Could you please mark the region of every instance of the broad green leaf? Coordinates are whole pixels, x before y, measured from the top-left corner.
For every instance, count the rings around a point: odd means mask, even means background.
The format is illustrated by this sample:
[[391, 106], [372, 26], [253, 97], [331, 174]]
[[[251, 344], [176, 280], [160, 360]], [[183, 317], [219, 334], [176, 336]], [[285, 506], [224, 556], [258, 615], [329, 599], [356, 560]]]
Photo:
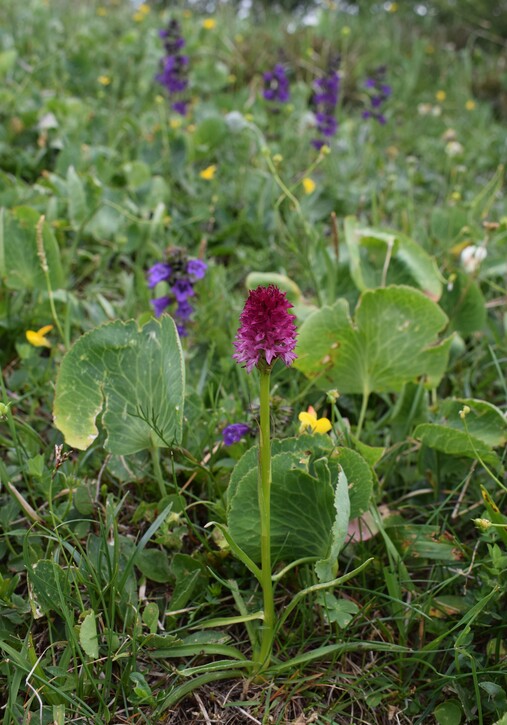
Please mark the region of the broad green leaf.
[[370, 467], [360, 453], [348, 448], [341, 447], [336, 449], [333, 454], [333, 462], [337, 462], [343, 470], [345, 475], [348, 489], [348, 497], [350, 500], [350, 519], [356, 518], [362, 514], [368, 509], [373, 491], [373, 475]]
[[166, 552], [155, 548], [146, 548], [137, 554], [135, 561], [135, 565], [147, 579], [160, 583], [167, 583], [172, 579], [172, 575], [169, 564], [168, 556]]
[[82, 622], [79, 629], [79, 640], [84, 652], [91, 658], [96, 660], [99, 656], [99, 650], [95, 612], [92, 610], [87, 613]]
[[[499, 461], [492, 448], [504, 445], [507, 441], [507, 423], [501, 411], [493, 405], [485, 401], [466, 398], [464, 399], [447, 399], [440, 404], [437, 418], [435, 423], [425, 423], [418, 426], [414, 432], [414, 437], [420, 440], [426, 445], [447, 454], [463, 456], [469, 458], [476, 459], [478, 455], [486, 461], [494, 464]], [[466, 406], [470, 409], [464, 421], [460, 416], [460, 411]]]
[[[329, 436], [317, 434], [316, 435], [304, 434], [299, 436], [283, 439], [273, 439], [271, 443], [272, 447], [272, 455], [284, 452], [289, 452], [297, 455], [300, 467], [307, 472], [310, 458], [312, 454], [317, 457], [327, 454], [330, 454], [333, 449], [333, 444]], [[258, 446], [252, 446], [241, 458], [237, 463], [232, 473], [227, 493], [229, 502], [235, 493], [239, 481], [250, 471], [254, 469], [257, 470], [258, 454]]]
[[143, 611], [142, 618], [143, 623], [147, 626], [151, 634], [155, 634], [157, 632], [158, 624], [158, 620], [160, 615], [159, 608], [155, 602], [148, 602], [145, 607]]
[[507, 421], [500, 409], [487, 401], [469, 398], [447, 399], [441, 402], [439, 409], [439, 416], [450, 426], [459, 430], [465, 430], [464, 422], [460, 416], [460, 412], [466, 405], [470, 410], [465, 419], [468, 432], [488, 446], [493, 447], [503, 446], [507, 441]]
[[460, 725], [462, 718], [463, 710], [462, 712], [462, 707], [459, 701], [455, 699], [451, 699], [439, 704], [434, 710], [433, 714], [438, 725]]
[[34, 592], [37, 601], [45, 612], [55, 611], [61, 614], [69, 607], [72, 608], [77, 604], [71, 600], [71, 591], [67, 573], [53, 560], [45, 559], [41, 559], [28, 569], [28, 576]]
[[[303, 557], [314, 556], [319, 559], [328, 556], [332, 528], [335, 517], [333, 487], [329, 481], [319, 480], [299, 469], [297, 457], [290, 453], [280, 453], [272, 457], [271, 520], [271, 547], [273, 561], [292, 561]], [[254, 467], [241, 479], [231, 500], [228, 515], [228, 522], [230, 533], [236, 542], [250, 558], [256, 562], [260, 562], [260, 551], [259, 534], [260, 522], [257, 489], [258, 473]]]
[[341, 470], [338, 475], [338, 480], [336, 485], [334, 498], [335, 518], [332, 529], [330, 533], [330, 545], [326, 557], [317, 562], [315, 566], [315, 570], [318, 577], [321, 582], [330, 581], [336, 577], [337, 569], [337, 561], [339, 553], [345, 542], [347, 535], [350, 516], [350, 504], [347, 478]]
[[331, 307], [325, 306], [307, 318], [300, 329], [295, 366], [324, 389], [336, 388], [342, 393], [398, 392], [408, 382], [430, 375], [432, 387], [443, 375], [446, 368], [451, 338], [439, 343], [438, 334], [446, 325], [448, 319], [439, 306], [413, 287], [392, 287], [366, 291], [361, 296], [357, 307], [354, 321], [350, 318], [348, 303], [341, 298]]
[[73, 166], [69, 166], [67, 173], [67, 199], [69, 220], [74, 230], [78, 230], [85, 221], [88, 215], [86, 196], [82, 182], [79, 176]]
[[[108, 434], [105, 446], [108, 451], [120, 455], [126, 455], [154, 446], [170, 445], [181, 440], [183, 415], [184, 371], [181, 345], [173, 320], [165, 314], [161, 320], [152, 320], [139, 330], [134, 321], [106, 323], [79, 338], [63, 359], [57, 376], [54, 406], [54, 419], [56, 427], [62, 432], [68, 445], [83, 450], [89, 447], [98, 435], [96, 417], [103, 411], [102, 422]], [[164, 439], [158, 436], [146, 419], [155, 426]]]
[[490, 447], [474, 436], [468, 435], [463, 431], [458, 430], [445, 425], [427, 423], [423, 423], [416, 427], [413, 436], [425, 445], [446, 454], [460, 456], [475, 459], [479, 456], [487, 463], [494, 465], [498, 463], [498, 456], [492, 451]]
[[454, 330], [463, 335], [469, 335], [473, 332], [483, 329], [486, 322], [486, 301], [477, 282], [463, 271], [459, 269], [452, 284], [447, 286], [440, 302], [442, 308], [449, 317], [449, 329]]
[[[329, 458], [328, 464], [332, 467], [331, 477], [333, 490], [338, 479], [338, 465], [342, 468], [347, 479], [350, 502], [350, 517], [355, 518], [361, 515], [368, 508], [373, 488], [373, 476], [369, 465], [359, 453], [349, 448], [335, 446], [329, 436], [318, 434], [305, 434], [295, 437], [272, 441], [272, 456], [281, 453], [290, 453], [294, 454], [293, 465], [308, 474], [318, 477], [315, 468], [315, 464], [325, 457]], [[228, 500], [231, 501], [239, 483], [247, 473], [257, 471], [258, 453], [258, 446], [252, 446], [237, 463], [232, 473], [228, 490]]]
[[345, 237], [350, 257], [351, 276], [360, 291], [381, 286], [385, 278], [386, 284], [404, 284], [416, 286], [432, 299], [438, 301], [442, 293], [442, 279], [435, 261], [423, 248], [414, 241], [397, 231], [385, 231], [372, 228], [361, 227], [355, 217], [348, 217], [345, 222]]
[[[30, 207], [18, 207], [11, 211], [3, 213], [0, 222], [0, 275], [4, 280], [7, 287], [17, 290], [47, 290], [47, 284], [38, 253], [37, 242], [37, 228], [41, 216], [38, 211]], [[52, 230], [48, 223], [43, 223], [42, 228], [42, 244], [47, 265], [50, 282], [53, 291], [66, 287], [60, 257], [60, 251]]]

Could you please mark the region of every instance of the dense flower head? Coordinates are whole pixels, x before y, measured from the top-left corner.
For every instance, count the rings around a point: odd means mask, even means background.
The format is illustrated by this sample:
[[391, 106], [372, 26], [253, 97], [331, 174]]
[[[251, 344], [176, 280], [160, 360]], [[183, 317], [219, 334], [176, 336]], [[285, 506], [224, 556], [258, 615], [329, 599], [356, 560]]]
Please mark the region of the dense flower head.
[[385, 75], [387, 70], [386, 66], [381, 66], [374, 70], [365, 81], [364, 86], [368, 92], [368, 101], [369, 107], [362, 112], [362, 117], [366, 119], [373, 118], [383, 126], [387, 120], [382, 110], [383, 106], [392, 93], [392, 89], [390, 85], [385, 82]]
[[161, 62], [162, 70], [154, 77], [158, 82], [165, 87], [172, 101], [171, 106], [174, 111], [182, 115], [186, 115], [187, 105], [188, 101], [174, 96], [177, 96], [185, 91], [188, 85], [187, 72], [188, 74], [189, 57], [180, 52], [185, 45], [185, 41], [181, 35], [179, 23], [175, 20], [171, 20], [167, 28], [159, 31], [159, 36], [163, 39], [166, 55]]
[[244, 423], [234, 423], [225, 427], [222, 432], [223, 441], [226, 446], [230, 446], [234, 443], [238, 442], [245, 436], [251, 433], [251, 429], [249, 425]]
[[156, 317], [160, 317], [165, 310], [172, 307], [172, 312], [180, 337], [188, 334], [186, 326], [195, 310], [188, 300], [196, 295], [194, 285], [205, 276], [207, 265], [204, 261], [197, 259], [189, 259], [185, 251], [178, 248], [171, 248], [168, 254], [168, 262], [157, 262], [148, 270], [147, 275], [148, 287], [153, 288], [160, 284], [164, 285], [164, 295], [151, 300]]
[[290, 98], [290, 92], [289, 81], [284, 68], [282, 64], [278, 63], [274, 67], [272, 71], [265, 72], [263, 76], [264, 83], [263, 96], [266, 100], [275, 102], [284, 103], [288, 102]]
[[294, 351], [296, 343], [296, 329], [294, 316], [287, 311], [293, 306], [288, 301], [285, 293], [272, 284], [267, 287], [260, 286], [250, 291], [240, 318], [240, 325], [234, 343], [236, 350], [233, 357], [238, 363], [244, 363], [248, 373], [256, 366], [270, 365], [277, 359], [281, 359], [288, 367], [296, 358]]
[[338, 102], [340, 87], [340, 76], [336, 68], [339, 62], [338, 58], [334, 64], [330, 67], [325, 75], [315, 80], [313, 85], [314, 91], [311, 101], [315, 115], [315, 124], [320, 137], [312, 140], [312, 145], [319, 150], [326, 143], [326, 139], [335, 135], [338, 127], [338, 123], [336, 119], [336, 107]]

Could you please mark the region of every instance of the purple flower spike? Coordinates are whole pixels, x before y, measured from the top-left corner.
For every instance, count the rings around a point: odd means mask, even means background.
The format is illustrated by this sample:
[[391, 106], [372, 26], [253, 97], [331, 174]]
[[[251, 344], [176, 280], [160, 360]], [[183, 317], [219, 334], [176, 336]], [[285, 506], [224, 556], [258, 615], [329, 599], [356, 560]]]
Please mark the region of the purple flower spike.
[[247, 424], [241, 423], [234, 423], [225, 427], [222, 432], [223, 441], [226, 446], [229, 446], [236, 442], [240, 442], [241, 438], [251, 433], [251, 429]]
[[148, 280], [148, 284], [149, 288], [154, 288], [158, 283], [162, 281], [166, 281], [171, 277], [172, 269], [170, 265], [163, 263], [157, 263], [149, 269], [147, 274]]
[[184, 278], [179, 278], [172, 287], [172, 291], [177, 302], [180, 303], [186, 301], [188, 297], [194, 296], [195, 292], [193, 288], [192, 284], [189, 280]]
[[296, 335], [295, 318], [288, 311], [292, 306], [286, 298], [286, 294], [273, 285], [266, 287], [261, 286], [250, 291], [240, 318], [241, 324], [236, 336], [234, 343], [236, 350], [233, 357], [239, 364], [244, 362], [247, 372], [251, 372], [254, 366], [271, 366], [274, 361], [279, 358], [289, 367], [296, 358], [294, 351], [296, 344]]
[[197, 259], [192, 259], [188, 261], [186, 270], [188, 274], [197, 280], [203, 279], [205, 275], [207, 269], [207, 265], [204, 261]]
[[185, 300], [179, 301], [175, 312], [175, 316], [182, 320], [188, 320], [193, 312], [194, 311], [192, 306], [187, 299], [183, 299]]
[[167, 295], [162, 297], [156, 298], [151, 300], [151, 304], [153, 305], [156, 318], [160, 317], [165, 310], [170, 304], [171, 300]]

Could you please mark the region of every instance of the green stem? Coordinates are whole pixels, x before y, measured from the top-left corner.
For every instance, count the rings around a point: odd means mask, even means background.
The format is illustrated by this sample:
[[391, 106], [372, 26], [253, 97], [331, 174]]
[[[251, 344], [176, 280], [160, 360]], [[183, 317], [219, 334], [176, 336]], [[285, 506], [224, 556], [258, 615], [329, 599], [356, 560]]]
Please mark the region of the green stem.
[[261, 551], [261, 584], [263, 595], [263, 602], [264, 618], [260, 651], [258, 658], [258, 666], [260, 670], [268, 667], [271, 658], [275, 624], [275, 618], [271, 558], [270, 521], [271, 465], [270, 414], [270, 369], [260, 371], [260, 430], [259, 453], [259, 484], [258, 488], [260, 519]]
[[363, 393], [361, 408], [358, 422], [356, 432], [356, 437], [359, 441], [361, 434], [367, 408], [370, 394], [369, 390], [365, 390]]
[[161, 498], [164, 498], [167, 494], [165, 482], [164, 480], [160, 463], [160, 448], [156, 446], [152, 446], [150, 450], [152, 459], [152, 462], [156, 479], [159, 487]]

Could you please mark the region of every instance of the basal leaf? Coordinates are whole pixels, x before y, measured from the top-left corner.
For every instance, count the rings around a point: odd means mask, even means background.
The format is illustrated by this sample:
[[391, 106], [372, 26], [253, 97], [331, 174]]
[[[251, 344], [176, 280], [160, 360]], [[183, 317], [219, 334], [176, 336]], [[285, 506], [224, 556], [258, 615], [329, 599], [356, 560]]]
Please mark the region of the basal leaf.
[[355, 217], [348, 217], [345, 222], [345, 237], [350, 257], [351, 275], [360, 291], [381, 286], [385, 274], [386, 284], [407, 284], [416, 286], [433, 300], [438, 300], [442, 293], [442, 279], [435, 261], [423, 248], [410, 238], [396, 231], [386, 231], [373, 228], [361, 227]]
[[[106, 323], [79, 338], [63, 359], [57, 378], [54, 406], [54, 422], [70, 446], [83, 450], [89, 447], [98, 435], [96, 419], [103, 410], [103, 424], [107, 432], [106, 449], [118, 455], [126, 455], [155, 446], [169, 445], [181, 441], [183, 411], [184, 371], [181, 344], [173, 321], [168, 315], [159, 320], [152, 320], [140, 330], [134, 321]], [[156, 427], [163, 439], [154, 431], [152, 425]]]
[[320, 581], [330, 581], [336, 577], [338, 555], [346, 540], [350, 515], [350, 504], [347, 478], [341, 470], [338, 475], [338, 480], [336, 484], [334, 500], [335, 517], [331, 533], [329, 549], [326, 556], [315, 564], [315, 569], [316, 573]]
[[95, 612], [92, 610], [87, 613], [82, 622], [79, 629], [79, 641], [85, 653], [92, 659], [97, 659], [99, 655], [99, 650]]
[[401, 285], [363, 292], [357, 307], [354, 321], [350, 318], [348, 303], [341, 298], [332, 306], [324, 307], [308, 317], [300, 328], [295, 366], [324, 389], [336, 388], [342, 393], [398, 392], [405, 383], [429, 375], [432, 387], [445, 373], [451, 338], [439, 344], [438, 333], [446, 326], [447, 318], [437, 304], [415, 289]]
[[[298, 457], [290, 453], [280, 453], [272, 457], [271, 524], [271, 544], [273, 561], [292, 561], [303, 557], [312, 556], [322, 558], [328, 555], [333, 524], [335, 519], [333, 486], [327, 481], [316, 479], [298, 468]], [[259, 534], [260, 523], [257, 487], [257, 469], [252, 467], [239, 482], [230, 503], [228, 515], [229, 531], [238, 545], [256, 562], [260, 562], [260, 551]]]

